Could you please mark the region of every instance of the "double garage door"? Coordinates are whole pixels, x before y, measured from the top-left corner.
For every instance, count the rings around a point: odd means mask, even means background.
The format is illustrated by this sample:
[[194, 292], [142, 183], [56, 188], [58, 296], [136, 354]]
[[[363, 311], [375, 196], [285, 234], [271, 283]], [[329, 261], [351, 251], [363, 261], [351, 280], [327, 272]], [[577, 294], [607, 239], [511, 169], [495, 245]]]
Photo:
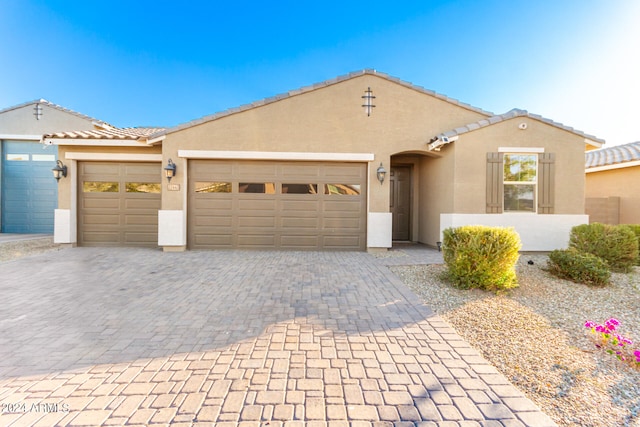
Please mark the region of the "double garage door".
[[365, 163], [276, 162], [213, 160], [191, 160], [189, 164], [188, 205], [188, 246], [193, 249], [243, 248], [362, 250], [366, 249], [366, 191], [367, 171]]
[[157, 247], [158, 237], [158, 213], [161, 203], [161, 163], [79, 162], [78, 167], [78, 244], [85, 246], [138, 246]]

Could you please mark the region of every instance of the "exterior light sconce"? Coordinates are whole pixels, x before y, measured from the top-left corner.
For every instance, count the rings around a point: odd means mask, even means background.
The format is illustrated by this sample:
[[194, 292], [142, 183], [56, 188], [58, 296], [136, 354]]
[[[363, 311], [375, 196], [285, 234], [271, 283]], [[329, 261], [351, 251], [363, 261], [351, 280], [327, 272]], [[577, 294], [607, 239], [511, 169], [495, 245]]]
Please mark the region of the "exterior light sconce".
[[387, 172], [383, 166], [381, 161], [379, 168], [378, 166], [376, 173], [377, 177], [377, 178], [382, 186], [383, 183]]
[[175, 176], [176, 170], [177, 168], [175, 163], [170, 159], [169, 159], [167, 164], [164, 168], [166, 179], [167, 177], [167, 179], [169, 183], [174, 176]]
[[441, 252], [442, 247], [442, 243], [443, 242], [440, 241], [436, 242], [437, 246], [439, 252]]
[[56, 165], [52, 170], [54, 178], [59, 182], [60, 179], [67, 176], [67, 166], [62, 163], [62, 161], [58, 160], [57, 159], [56, 164]]
[[373, 99], [377, 98], [372, 93], [372, 92], [369, 86], [365, 93], [361, 98], [365, 99], [364, 100], [364, 104], [361, 106], [364, 107], [367, 114], [367, 116], [371, 116], [372, 108], [376, 107], [373, 104]]

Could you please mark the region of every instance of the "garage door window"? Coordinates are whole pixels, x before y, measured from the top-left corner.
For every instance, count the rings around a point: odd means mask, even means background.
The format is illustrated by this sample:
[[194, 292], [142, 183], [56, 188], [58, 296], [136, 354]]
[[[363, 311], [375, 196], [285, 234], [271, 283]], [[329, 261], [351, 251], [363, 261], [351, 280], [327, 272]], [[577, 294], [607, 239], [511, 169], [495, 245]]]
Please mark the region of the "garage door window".
[[32, 156], [32, 160], [35, 161], [51, 162], [55, 162], [55, 155], [43, 154], [33, 154]]
[[232, 193], [232, 186], [231, 182], [195, 182], [195, 193]]
[[258, 193], [267, 194], [275, 194], [275, 183], [271, 182], [266, 183], [239, 183], [239, 193], [251, 193], [260, 194]]
[[318, 186], [317, 184], [300, 184], [297, 183], [293, 184], [282, 184], [282, 194], [317, 194]]
[[161, 193], [161, 183], [150, 183], [130, 182], [126, 182], [126, 192], [135, 193]]
[[7, 154], [6, 157], [7, 161], [29, 161], [29, 154]]
[[360, 195], [361, 191], [361, 186], [357, 184], [325, 184], [325, 189], [324, 194], [331, 195]]
[[89, 181], [83, 181], [83, 192], [99, 192], [97, 193], [106, 192], [119, 192], [119, 182], [111, 182]]

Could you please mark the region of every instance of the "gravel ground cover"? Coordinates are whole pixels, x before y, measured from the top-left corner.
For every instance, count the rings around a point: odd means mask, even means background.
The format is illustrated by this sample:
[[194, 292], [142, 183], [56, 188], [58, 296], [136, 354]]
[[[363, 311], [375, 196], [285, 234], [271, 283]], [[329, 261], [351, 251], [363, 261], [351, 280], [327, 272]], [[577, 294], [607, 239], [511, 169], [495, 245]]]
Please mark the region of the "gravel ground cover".
[[489, 361], [561, 426], [601, 427], [622, 426], [640, 427], [640, 371], [623, 364], [614, 357], [596, 349], [586, 336], [585, 321], [590, 319], [600, 324], [613, 316], [621, 321], [620, 334], [636, 340], [640, 349], [640, 268], [636, 266], [630, 274], [613, 274], [611, 286], [596, 288], [559, 279], [547, 272], [547, 257], [543, 255], [522, 255], [516, 266], [520, 287], [501, 295], [478, 290], [459, 290], [442, 280], [441, 275], [447, 268], [443, 265], [404, 266], [391, 268], [422, 300], [447, 321]]
[[7, 261], [28, 255], [54, 250], [58, 250], [62, 248], [61, 246], [53, 243], [53, 237], [46, 237], [44, 238], [28, 240], [12, 241], [0, 243], [0, 262]]

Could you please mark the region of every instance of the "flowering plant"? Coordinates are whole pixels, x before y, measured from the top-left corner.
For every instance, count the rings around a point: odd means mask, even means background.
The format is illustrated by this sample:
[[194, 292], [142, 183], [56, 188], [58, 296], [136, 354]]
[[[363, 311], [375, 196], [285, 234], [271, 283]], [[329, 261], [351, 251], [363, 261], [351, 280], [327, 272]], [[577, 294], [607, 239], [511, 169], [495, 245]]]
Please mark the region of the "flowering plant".
[[592, 321], [586, 321], [584, 325], [588, 330], [588, 336], [594, 343], [597, 348], [603, 349], [608, 353], [617, 357], [617, 359], [628, 364], [633, 367], [640, 368], [640, 349], [632, 349], [633, 341], [623, 336], [616, 332], [621, 323], [616, 318], [611, 318], [603, 324], [597, 324]]

